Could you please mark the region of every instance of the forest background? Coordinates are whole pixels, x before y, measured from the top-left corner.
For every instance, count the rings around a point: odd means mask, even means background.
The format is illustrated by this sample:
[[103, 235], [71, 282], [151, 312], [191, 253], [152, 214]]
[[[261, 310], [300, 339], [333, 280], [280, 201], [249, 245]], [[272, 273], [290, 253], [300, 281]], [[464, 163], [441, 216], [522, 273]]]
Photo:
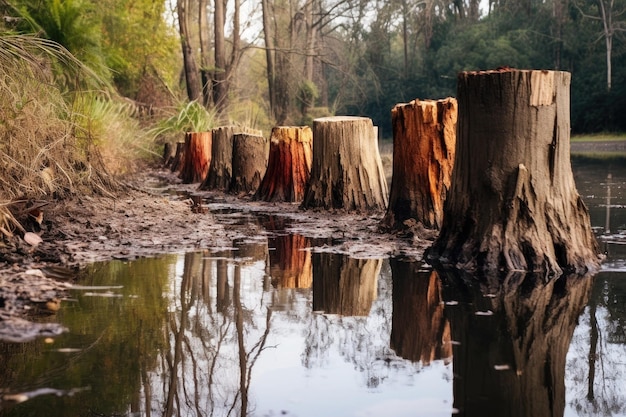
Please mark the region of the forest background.
[[159, 143], [181, 139], [183, 131], [208, 129], [220, 125], [235, 123], [269, 132], [274, 125], [309, 124], [317, 117], [335, 114], [369, 116], [385, 138], [391, 138], [391, 110], [394, 105], [416, 99], [435, 99], [455, 95], [458, 72], [501, 67], [571, 71], [571, 124], [573, 133], [626, 132], [626, 118], [622, 116], [626, 98], [626, 42], [626, 0], [161, 0], [0, 0], [0, 155], [4, 163], [0, 171], [3, 187], [1, 198], [13, 199], [25, 194], [61, 194], [74, 192], [82, 186], [106, 190], [109, 175], [130, 172], [138, 159], [158, 155]]

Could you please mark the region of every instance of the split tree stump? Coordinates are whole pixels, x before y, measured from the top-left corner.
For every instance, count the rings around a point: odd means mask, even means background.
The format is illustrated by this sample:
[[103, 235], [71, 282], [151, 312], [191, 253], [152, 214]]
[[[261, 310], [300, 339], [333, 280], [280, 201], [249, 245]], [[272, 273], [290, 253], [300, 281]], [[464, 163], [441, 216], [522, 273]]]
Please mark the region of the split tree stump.
[[441, 233], [426, 255], [430, 261], [469, 270], [541, 271], [558, 276], [563, 270], [580, 273], [599, 268], [597, 244], [591, 229], [588, 211], [576, 190], [570, 163], [569, 132], [570, 97], [569, 93], [570, 73], [554, 71], [509, 70], [459, 73], [457, 95], [459, 107], [457, 147], [451, 190], [446, 203]]
[[204, 180], [207, 174], [211, 160], [211, 148], [212, 144], [211, 137], [211, 132], [187, 132], [185, 135], [183, 164], [179, 175], [183, 183], [187, 184], [200, 182]]
[[302, 208], [342, 209], [348, 211], [366, 211], [385, 210], [388, 200], [388, 191], [373, 125], [371, 119], [363, 117], [338, 116], [315, 119], [313, 123], [313, 137], [315, 142], [310, 180], [305, 193]]
[[303, 200], [305, 191], [310, 175], [312, 160], [312, 131], [308, 126], [302, 127], [294, 127], [280, 126], [273, 128], [270, 139], [270, 145], [268, 165], [266, 172], [255, 196], [258, 200], [277, 202], [299, 202]]
[[251, 134], [241, 133], [233, 135], [232, 175], [229, 192], [239, 194], [244, 193], [248, 194], [253, 193], [257, 190], [266, 171], [268, 159], [268, 152], [267, 148], [268, 141], [265, 137]]
[[232, 177], [233, 136], [238, 133], [252, 133], [261, 135], [260, 131], [243, 127], [231, 125], [214, 128], [212, 132], [211, 163], [206, 177], [198, 188], [201, 190], [214, 190], [227, 191], [230, 185]]
[[455, 153], [457, 112], [457, 101], [453, 97], [440, 100], [414, 100], [409, 103], [396, 105], [392, 110], [393, 144], [393, 171], [388, 210], [381, 223], [383, 229], [400, 230], [410, 226], [407, 221], [418, 222], [430, 229], [440, 229], [443, 221], [443, 205], [450, 187]]

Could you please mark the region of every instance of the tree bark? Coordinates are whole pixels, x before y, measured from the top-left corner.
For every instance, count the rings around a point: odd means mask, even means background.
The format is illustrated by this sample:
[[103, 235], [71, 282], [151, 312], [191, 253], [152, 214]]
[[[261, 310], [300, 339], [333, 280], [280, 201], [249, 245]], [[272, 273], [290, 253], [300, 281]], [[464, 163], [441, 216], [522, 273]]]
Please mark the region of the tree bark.
[[431, 262], [454, 266], [468, 270], [540, 271], [552, 275], [559, 275], [563, 270], [581, 273], [599, 268], [598, 248], [590, 224], [588, 211], [576, 190], [570, 162], [569, 133], [569, 92], [570, 74], [565, 72], [517, 70], [460, 73], [458, 81], [459, 116], [456, 156], [451, 189], [444, 211], [444, 220], [440, 235], [426, 255]]
[[167, 168], [171, 166], [176, 156], [176, 152], [177, 148], [176, 147], [173, 143], [168, 142], [164, 144], [163, 151], [163, 156], [162, 158], [163, 162], [163, 166]]
[[392, 110], [392, 120], [394, 148], [393, 157], [393, 171], [388, 210], [381, 224], [383, 228], [396, 230], [408, 227], [407, 221], [412, 219], [431, 229], [440, 229], [443, 221], [443, 207], [451, 182], [455, 153], [457, 112], [457, 101], [453, 97], [441, 100], [413, 101], [395, 106]]
[[377, 281], [382, 265], [382, 259], [362, 259], [350, 258], [344, 255], [328, 253], [313, 253], [313, 311], [323, 311], [328, 314], [338, 314], [346, 316], [367, 316], [377, 295]]
[[232, 175], [229, 192], [238, 194], [242, 193], [249, 194], [256, 192], [266, 171], [268, 159], [268, 142], [266, 138], [262, 136], [244, 133], [240, 133], [233, 136], [232, 171]]
[[301, 206], [306, 209], [311, 208], [340, 209], [350, 211], [373, 211], [385, 209], [388, 201], [387, 186], [372, 122], [369, 118], [359, 117], [340, 116], [315, 119], [313, 126], [313, 135], [315, 142], [310, 180]]
[[191, 101], [197, 100], [201, 94], [201, 84], [198, 70], [190, 39], [191, 35], [189, 30], [190, 10], [189, 2], [185, 0], [177, 0], [177, 9], [179, 24], [179, 30], [183, 57], [184, 69], [188, 99]]
[[172, 172], [180, 172], [182, 168], [184, 163], [185, 153], [185, 142], [177, 142], [176, 145], [175, 155], [170, 168]]
[[212, 148], [211, 132], [187, 132], [185, 138], [185, 143], [184, 162], [181, 170], [180, 177], [185, 184], [201, 182], [206, 178], [211, 160], [211, 146]]
[[441, 282], [436, 271], [424, 271], [421, 262], [406, 262], [391, 257], [390, 261], [392, 273], [393, 291], [393, 309], [390, 345], [399, 356], [414, 362], [421, 361], [423, 365], [427, 365], [433, 361], [442, 359], [449, 360], [452, 356], [452, 348], [449, 323], [444, 316], [444, 308]]
[[312, 160], [312, 130], [308, 127], [274, 127], [271, 134], [268, 166], [255, 198], [265, 201], [299, 202], [303, 200], [305, 191], [310, 175]]
[[214, 190], [227, 191], [230, 185], [232, 176], [233, 135], [237, 133], [247, 132], [261, 135], [261, 132], [256, 130], [244, 128], [237, 126], [222, 126], [212, 130], [211, 163], [206, 177], [198, 189], [203, 190]]

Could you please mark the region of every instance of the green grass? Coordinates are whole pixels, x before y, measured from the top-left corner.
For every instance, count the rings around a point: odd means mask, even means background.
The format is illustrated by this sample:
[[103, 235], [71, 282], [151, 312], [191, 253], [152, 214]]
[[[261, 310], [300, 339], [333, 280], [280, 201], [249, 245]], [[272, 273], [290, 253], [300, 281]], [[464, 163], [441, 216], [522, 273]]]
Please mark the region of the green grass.
[[598, 133], [594, 134], [587, 134], [571, 135], [571, 142], [589, 142], [612, 141], [626, 141], [626, 133]]

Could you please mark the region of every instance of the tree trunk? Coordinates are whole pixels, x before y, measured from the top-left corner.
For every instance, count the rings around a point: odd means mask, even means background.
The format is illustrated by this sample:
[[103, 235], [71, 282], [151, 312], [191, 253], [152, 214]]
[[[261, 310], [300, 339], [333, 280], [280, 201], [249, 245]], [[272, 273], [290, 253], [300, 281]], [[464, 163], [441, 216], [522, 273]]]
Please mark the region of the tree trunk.
[[184, 162], [181, 171], [180, 177], [185, 184], [201, 182], [206, 178], [211, 160], [211, 146], [212, 148], [211, 132], [186, 132], [185, 143]]
[[539, 416], [563, 416], [565, 404], [565, 373], [566, 357], [578, 319], [588, 300], [594, 278], [590, 276], [569, 275], [545, 282], [545, 274], [510, 273], [503, 278], [495, 274], [488, 283], [476, 281], [475, 275], [448, 271], [443, 274], [443, 298], [446, 302], [445, 316], [449, 320], [452, 340], [458, 342], [453, 347], [453, 386], [454, 408], [459, 410], [459, 415], [467, 417], [488, 416], [530, 417]]
[[322, 311], [328, 314], [337, 314], [347, 316], [367, 316], [377, 295], [377, 281], [382, 265], [382, 259], [362, 259], [350, 258], [344, 255], [328, 253], [313, 253], [313, 311]]
[[248, 194], [256, 192], [266, 171], [268, 159], [268, 142], [265, 137], [246, 133], [241, 133], [233, 135], [232, 172], [232, 177], [229, 192], [240, 194]]
[[201, 91], [201, 85], [197, 66], [190, 39], [189, 23], [190, 18], [190, 6], [188, 1], [184, 0], [177, 0], [177, 10], [179, 22], [179, 29], [183, 58], [184, 69], [187, 91], [187, 95], [190, 102], [196, 100], [200, 97]]
[[372, 211], [385, 209], [388, 201], [387, 186], [372, 122], [369, 118], [359, 117], [340, 116], [314, 119], [313, 134], [315, 141], [310, 182], [306, 189], [302, 208], [342, 209], [349, 211]]
[[599, 268], [597, 243], [591, 229], [588, 211], [576, 190], [570, 162], [569, 141], [569, 93], [570, 73], [554, 71], [503, 70], [496, 71], [460, 73], [458, 81], [459, 121], [455, 163], [450, 194], [446, 203], [441, 233], [426, 255], [431, 262], [451, 265], [468, 270], [541, 271], [558, 276], [563, 270], [581, 272]]
[[180, 172], [183, 166], [185, 157], [185, 142], [177, 142], [176, 145], [175, 155], [173, 160], [171, 164], [171, 172]]
[[452, 357], [452, 349], [449, 324], [444, 317], [441, 282], [436, 271], [424, 271], [423, 267], [421, 262], [406, 262], [391, 257], [390, 261], [392, 273], [393, 291], [393, 309], [390, 345], [398, 355], [413, 362], [421, 361], [424, 366], [435, 360], [443, 359], [448, 360]]
[[254, 198], [266, 201], [274, 201], [301, 202], [310, 176], [312, 157], [312, 130], [308, 127], [274, 127], [271, 134], [268, 168]]
[[436, 101], [429, 100], [425, 101], [415, 100], [409, 103], [395, 106], [392, 112], [393, 140], [394, 144], [392, 181], [388, 210], [381, 224], [386, 229], [401, 229], [411, 226], [406, 222], [412, 219], [431, 229], [440, 229], [443, 221], [443, 207], [451, 182], [455, 153], [457, 110], [457, 101], [453, 97]]

